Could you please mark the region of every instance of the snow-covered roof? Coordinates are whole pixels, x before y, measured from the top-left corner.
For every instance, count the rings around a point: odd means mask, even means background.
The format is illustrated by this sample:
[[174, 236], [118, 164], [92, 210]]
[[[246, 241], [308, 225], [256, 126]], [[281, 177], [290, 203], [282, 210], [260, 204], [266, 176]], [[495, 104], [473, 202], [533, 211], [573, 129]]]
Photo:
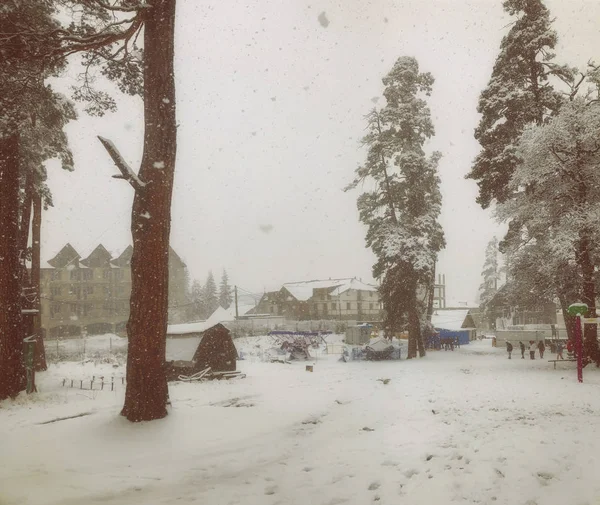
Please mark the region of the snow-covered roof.
[[[231, 305], [228, 309], [219, 306], [207, 320], [207, 322], [212, 322], [213, 325], [221, 322], [228, 321], [235, 321], [236, 311], [235, 305]], [[238, 304], [238, 316], [246, 315], [246, 313], [255, 308], [255, 305], [245, 304]]]
[[432, 318], [432, 324], [435, 328], [453, 331], [460, 330], [468, 314], [469, 310], [467, 309], [459, 309], [455, 310], [447, 309], [435, 309]]
[[199, 333], [204, 331], [215, 324], [208, 321], [201, 321], [199, 322], [180, 324], [168, 325], [167, 330], [167, 335], [182, 335], [194, 333]]
[[450, 300], [446, 300], [445, 307], [448, 308], [479, 308], [480, 304], [476, 302], [468, 300], [458, 300], [448, 299]]
[[316, 280], [310, 281], [287, 283], [282, 285], [299, 301], [308, 301], [313, 295], [314, 289], [323, 289], [330, 288], [333, 290], [331, 294], [337, 295], [342, 293], [351, 289], [367, 291], [377, 291], [377, 287], [372, 285], [367, 284], [355, 278], [344, 278], [340, 279]]
[[[171, 325], [168, 326], [167, 331], [167, 335], [183, 335], [193, 333], [200, 333], [219, 323], [235, 320], [235, 304], [226, 309], [219, 307], [217, 308], [206, 321]], [[248, 311], [256, 307], [253, 305], [238, 305], [238, 315], [241, 316], [245, 315]]]

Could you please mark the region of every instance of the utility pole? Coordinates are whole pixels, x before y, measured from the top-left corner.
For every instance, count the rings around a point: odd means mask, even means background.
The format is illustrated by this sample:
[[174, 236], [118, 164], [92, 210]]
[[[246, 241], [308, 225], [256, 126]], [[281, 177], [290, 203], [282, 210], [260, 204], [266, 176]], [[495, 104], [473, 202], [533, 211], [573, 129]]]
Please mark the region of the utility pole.
[[237, 286], [238, 285], [234, 286], [235, 308], [235, 315], [236, 321], [239, 317], [238, 310], [238, 290]]

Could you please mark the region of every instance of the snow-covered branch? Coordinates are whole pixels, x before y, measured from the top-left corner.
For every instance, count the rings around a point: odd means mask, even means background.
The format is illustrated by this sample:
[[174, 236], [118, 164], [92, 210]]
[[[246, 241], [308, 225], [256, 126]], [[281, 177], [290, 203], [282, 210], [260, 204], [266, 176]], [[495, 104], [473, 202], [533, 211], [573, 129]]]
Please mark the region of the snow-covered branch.
[[146, 186], [146, 183], [141, 180], [133, 171], [129, 165], [125, 161], [112, 141], [98, 135], [98, 138], [109, 154], [117, 167], [120, 171], [122, 175], [117, 175], [112, 177], [123, 179], [130, 183], [133, 188], [137, 191]]

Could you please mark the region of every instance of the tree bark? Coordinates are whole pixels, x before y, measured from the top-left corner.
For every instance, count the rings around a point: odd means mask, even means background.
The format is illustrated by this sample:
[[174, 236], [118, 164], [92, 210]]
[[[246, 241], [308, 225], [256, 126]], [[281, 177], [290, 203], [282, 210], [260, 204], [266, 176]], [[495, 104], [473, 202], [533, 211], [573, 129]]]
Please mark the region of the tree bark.
[[[583, 233], [579, 243], [579, 253], [578, 257], [583, 279], [582, 302], [588, 305], [588, 310], [585, 315], [586, 318], [593, 318], [597, 317], [595, 304], [596, 296], [596, 290], [594, 276], [594, 265], [591, 258], [590, 249], [591, 242], [587, 234]], [[585, 359], [600, 363], [600, 352], [597, 339], [597, 324], [585, 324], [583, 335], [584, 340], [583, 355]]]
[[0, 140], [0, 400], [15, 397], [25, 387], [25, 371], [22, 357], [23, 347], [21, 336], [22, 327], [21, 304], [21, 293], [19, 253], [19, 134], [15, 133]]
[[47, 368], [44, 343], [41, 326], [41, 231], [42, 209], [42, 197], [37, 191], [33, 197], [32, 243], [31, 285], [35, 294], [35, 304], [34, 308], [38, 310], [37, 316], [34, 319], [34, 334], [36, 337], [36, 342], [34, 364], [35, 371], [45, 371]]
[[408, 328], [409, 338], [407, 359], [417, 358], [417, 348], [422, 346], [422, 341], [419, 347], [420, 333], [420, 321], [418, 309], [417, 290], [417, 283], [416, 278], [411, 278], [408, 287], [408, 305], [407, 309], [408, 317]]
[[574, 337], [575, 327], [575, 318], [569, 314], [568, 309], [568, 304], [564, 296], [559, 296], [559, 300], [567, 334], [567, 339], [574, 341], [575, 335]]
[[154, 0], [149, 8], [144, 10], [144, 118], [145, 122], [144, 151], [138, 177], [146, 184], [136, 189], [132, 211], [132, 223], [133, 253], [131, 261], [132, 283], [129, 320], [127, 326], [129, 341], [127, 364], [127, 387], [122, 415], [132, 422], [145, 421], [162, 418], [167, 415], [168, 389], [164, 367], [168, 310], [168, 262], [172, 192], [176, 153], [175, 87], [173, 62], [174, 52], [174, 40], [175, 0]]

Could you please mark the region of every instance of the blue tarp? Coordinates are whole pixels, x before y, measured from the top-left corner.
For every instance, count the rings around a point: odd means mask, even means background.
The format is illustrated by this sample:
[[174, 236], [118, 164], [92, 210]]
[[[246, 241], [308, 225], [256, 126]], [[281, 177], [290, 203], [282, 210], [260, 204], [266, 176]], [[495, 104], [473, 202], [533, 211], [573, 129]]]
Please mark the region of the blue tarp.
[[459, 330], [455, 331], [442, 329], [436, 329], [439, 333], [439, 339], [442, 340], [447, 338], [451, 338], [455, 340], [455, 342], [457, 338], [459, 345], [466, 345], [470, 343], [470, 339], [469, 330]]

